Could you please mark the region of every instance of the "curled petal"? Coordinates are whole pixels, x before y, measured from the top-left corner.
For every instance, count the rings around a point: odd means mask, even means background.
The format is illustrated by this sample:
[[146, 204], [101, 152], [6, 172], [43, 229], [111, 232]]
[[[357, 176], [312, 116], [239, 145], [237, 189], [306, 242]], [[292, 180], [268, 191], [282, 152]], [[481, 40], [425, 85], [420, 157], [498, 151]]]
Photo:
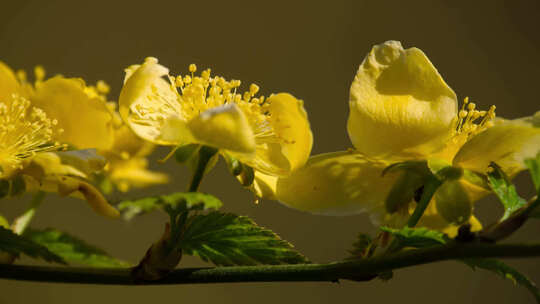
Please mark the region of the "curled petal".
[[119, 212], [107, 202], [105, 198], [95, 187], [88, 183], [75, 177], [68, 176], [48, 175], [39, 180], [32, 176], [28, 175], [23, 175], [25, 182], [27, 191], [42, 191], [58, 193], [63, 196], [71, 196], [83, 199], [87, 201], [94, 211], [103, 216], [114, 218], [119, 217]]
[[228, 104], [226, 105], [212, 108], [192, 119], [188, 123], [188, 127], [196, 142], [220, 149], [224, 149], [232, 152], [249, 154], [255, 152], [255, 139], [251, 128], [243, 112], [234, 104]]
[[[126, 71], [126, 79], [119, 98], [119, 109], [120, 115], [126, 124], [140, 137], [151, 142], [164, 145], [177, 145], [183, 143], [184, 139], [176, 135], [177, 133], [186, 134], [186, 129], [184, 125], [184, 121], [180, 113], [180, 105], [177, 100], [178, 96], [175, 88], [161, 77], [168, 75], [168, 69], [158, 63], [157, 59], [153, 58], [147, 58], [145, 62], [140, 66], [136, 65], [129, 67]], [[178, 133], [170, 130], [176, 127], [182, 128]]]
[[303, 101], [298, 99], [287, 93], [280, 93], [271, 96], [265, 101], [269, 104], [268, 109], [270, 116], [268, 121], [277, 139], [275, 142], [265, 142], [264, 138], [257, 141], [257, 148], [255, 160], [247, 162], [257, 170], [267, 174], [285, 176], [305, 164], [310, 155], [313, 142], [313, 138], [306, 112], [303, 106]]
[[281, 202], [289, 207], [317, 214], [334, 215], [343, 215], [359, 213], [371, 210], [379, 206], [384, 207], [384, 201], [397, 177], [393, 172], [382, 177], [382, 171], [388, 164], [370, 160], [359, 154], [347, 152], [336, 152], [334, 153], [321, 154], [310, 158], [304, 167], [300, 168], [287, 177], [278, 179], [276, 187], [276, 198]]
[[273, 200], [277, 200], [276, 195], [276, 190], [277, 184], [279, 177], [273, 175], [269, 175], [262, 173], [258, 171], [255, 171], [255, 177], [251, 189], [255, 194], [259, 198], [261, 198]]
[[416, 48], [404, 49], [398, 41], [388, 41], [374, 47], [361, 64], [350, 89], [350, 113], [348, 123], [348, 132], [353, 144], [358, 151], [369, 156], [375, 156], [388, 154], [409, 156], [425, 156], [442, 147], [444, 143], [453, 133], [457, 111], [457, 99], [455, 93], [444, 81], [436, 69], [422, 51]]
[[524, 169], [523, 161], [527, 158], [534, 157], [540, 150], [540, 129], [538, 126], [538, 121], [540, 117], [540, 111], [535, 116], [522, 119], [507, 121], [496, 125], [474, 136], [463, 145], [454, 158], [453, 163], [457, 166], [482, 173], [487, 172], [490, 162], [496, 162], [508, 175], [512, 176]]
[[105, 149], [110, 147], [113, 142], [113, 118], [105, 102], [98, 97], [89, 95], [85, 90], [85, 83], [80, 79], [69, 79], [57, 76], [43, 82], [38, 83], [32, 101], [33, 105], [45, 111], [48, 117], [57, 121], [57, 128], [63, 130], [55, 137], [58, 141], [71, 144], [80, 149], [86, 149], [90, 148]]

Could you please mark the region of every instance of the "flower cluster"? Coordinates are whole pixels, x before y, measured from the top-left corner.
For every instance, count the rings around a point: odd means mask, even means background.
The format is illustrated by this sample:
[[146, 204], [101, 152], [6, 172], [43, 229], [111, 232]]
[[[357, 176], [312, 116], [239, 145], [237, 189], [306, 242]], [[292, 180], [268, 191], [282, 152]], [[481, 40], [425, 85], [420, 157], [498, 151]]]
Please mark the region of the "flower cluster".
[[443, 181], [434, 194], [419, 224], [454, 234], [458, 226], [469, 223], [474, 231], [482, 226], [473, 214], [473, 202], [490, 193], [483, 180], [492, 161], [511, 177], [523, 170], [523, 159], [536, 155], [540, 149], [540, 111], [533, 116], [514, 120], [495, 118], [495, 106], [480, 111], [467, 97], [458, 108], [458, 98], [423, 52], [416, 48], [404, 49], [398, 41], [389, 41], [374, 47], [361, 64], [350, 88], [348, 133], [354, 148], [310, 157], [313, 138], [303, 101], [287, 93], [259, 95], [260, 87], [253, 83], [242, 93], [240, 80], [228, 80], [206, 69], [198, 74], [195, 64], [188, 65], [188, 75], [173, 75], [153, 57], [146, 58], [142, 64], [129, 66], [117, 104], [107, 100], [108, 87], [103, 81], [89, 87], [83, 80], [56, 76], [46, 80], [43, 68], [36, 68], [34, 84], [29, 83], [23, 71], [15, 73], [4, 64], [0, 64], [0, 179], [10, 181], [23, 179], [26, 190], [41, 190], [82, 196], [100, 213], [114, 217], [119, 213], [110, 206], [97, 188], [106, 193], [115, 189], [126, 191], [130, 188], [167, 182], [167, 175], [147, 170], [147, 157], [156, 145], [172, 146], [174, 151], [190, 146], [212, 148], [229, 163], [240, 164], [235, 175], [260, 198], [275, 199], [290, 207], [318, 214], [337, 215], [369, 212], [375, 224], [403, 226], [414, 210], [426, 181], [426, 174], [419, 170], [386, 170], [389, 166], [399, 163], [424, 164], [428, 169], [451, 168], [460, 174]]

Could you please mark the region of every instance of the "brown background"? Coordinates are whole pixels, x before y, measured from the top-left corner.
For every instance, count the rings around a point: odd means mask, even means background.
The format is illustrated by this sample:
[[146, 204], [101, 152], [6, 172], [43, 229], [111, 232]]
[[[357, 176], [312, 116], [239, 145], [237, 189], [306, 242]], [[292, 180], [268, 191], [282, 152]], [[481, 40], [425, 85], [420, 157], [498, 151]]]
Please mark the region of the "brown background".
[[[189, 63], [195, 62], [202, 68], [209, 67], [223, 76], [260, 84], [263, 94], [285, 91], [305, 100], [315, 138], [313, 153], [341, 150], [351, 146], [346, 131], [348, 87], [358, 65], [372, 45], [391, 39], [400, 40], [405, 47], [416, 46], [424, 50], [459, 97], [469, 96], [485, 109], [496, 103], [498, 115], [512, 118], [528, 115], [540, 109], [537, 96], [540, 64], [539, 1], [474, 1], [459, 3], [455, 1], [292, 1], [246, 2], [224, 1], [183, 1], [165, 2], [155, 1], [2, 1], [0, 9], [0, 59], [15, 68], [30, 70], [37, 64], [43, 64], [49, 73], [83, 77], [90, 82], [105, 79], [113, 88], [111, 98], [118, 96], [124, 68], [150, 55], [157, 57], [175, 73], [185, 72]], [[532, 303], [533, 299], [525, 290], [513, 287], [510, 283], [483, 271], [474, 272], [455, 261], [397, 271], [390, 282], [351, 283], [280, 283], [222, 284], [160, 287], [119, 287], [33, 283], [0, 280], [0, 303], [147, 303], [151, 302], [188, 303], [277, 303], [349, 303], [479, 303]], [[225, 210], [251, 216], [258, 223], [274, 230], [316, 262], [325, 262], [343, 258], [358, 231], [374, 231], [365, 216], [339, 217], [313, 216], [289, 209], [272, 201], [264, 201], [258, 206], [251, 203], [252, 197], [219, 165], [204, 182], [202, 190], [213, 193], [226, 203]], [[94, 214], [80, 201], [49, 196], [33, 224], [38, 227], [53, 226], [68, 230], [108, 250], [111, 254], [136, 262], [162, 229], [165, 217], [157, 213], [144, 216], [130, 223], [105, 219]], [[174, 191], [186, 187], [188, 170], [171, 162], [164, 166], [153, 162], [153, 167], [169, 172], [175, 179], [171, 185], [142, 191], [149, 194]], [[540, 282], [538, 259], [509, 261]], [[0, 201], [0, 211], [12, 217], [25, 208], [25, 200]], [[530, 223], [512, 239], [518, 241], [537, 236], [538, 224]], [[492, 199], [479, 203], [478, 209], [492, 216], [502, 210]], [[523, 176], [522, 190], [531, 194], [531, 186]], [[201, 264], [195, 259], [184, 259], [183, 266]], [[128, 197], [135, 197], [142, 192], [129, 192]], [[158, 150], [156, 156], [163, 156], [167, 150]]]

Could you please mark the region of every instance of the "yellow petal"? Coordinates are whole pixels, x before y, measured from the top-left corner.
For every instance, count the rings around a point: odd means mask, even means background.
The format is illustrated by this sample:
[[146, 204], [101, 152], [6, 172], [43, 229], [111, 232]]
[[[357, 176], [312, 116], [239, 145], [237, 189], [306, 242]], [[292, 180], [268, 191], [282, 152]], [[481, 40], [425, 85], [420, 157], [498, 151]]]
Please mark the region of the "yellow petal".
[[58, 193], [61, 195], [70, 195], [78, 193], [82, 195], [84, 198], [90, 205], [94, 211], [101, 215], [114, 218], [119, 217], [119, 212], [115, 208], [110, 205], [102, 194], [94, 187], [90, 184], [86, 182], [72, 177], [64, 176], [59, 176], [56, 181], [58, 184]]
[[253, 132], [243, 112], [234, 104], [228, 104], [223, 106], [212, 108], [199, 115], [188, 122], [188, 126], [196, 142], [220, 149], [224, 149], [232, 152], [241, 153], [253, 153], [255, 150], [255, 141]]
[[[158, 63], [157, 59], [153, 58], [147, 58], [141, 66], [135, 65], [126, 69], [126, 79], [119, 98], [119, 109], [120, 115], [124, 121], [133, 131], [137, 136], [157, 144], [166, 145], [177, 145], [183, 143], [185, 140], [177, 136], [178, 133], [184, 134], [186, 131], [180, 112], [180, 106], [176, 90], [173, 86], [161, 77], [168, 75], [168, 69]], [[174, 127], [181, 127], [180, 132], [174, 132]]]
[[269, 175], [262, 173], [259, 171], [255, 171], [255, 178], [251, 187], [251, 189], [255, 194], [258, 198], [262, 198], [272, 200], [277, 200], [276, 195], [276, 190], [277, 184], [279, 177], [273, 175]]
[[111, 181], [117, 185], [119, 190], [124, 192], [129, 190], [132, 187], [144, 187], [157, 184], [163, 184], [168, 182], [168, 176], [165, 174], [151, 171], [147, 169], [148, 161], [144, 158], [131, 158], [126, 160], [120, 159], [111, 160], [109, 164], [109, 176]]
[[457, 109], [457, 99], [455, 94], [442, 78], [434, 66], [420, 49], [412, 48], [404, 50], [398, 41], [389, 41], [374, 47], [361, 64], [350, 89], [350, 113], [348, 123], [348, 132], [353, 144], [358, 151], [369, 156], [389, 154], [411, 156], [422, 156], [427, 155], [440, 148], [453, 132]]
[[57, 120], [57, 128], [63, 130], [63, 132], [59, 132], [56, 139], [61, 142], [70, 144], [80, 149], [86, 149], [90, 148], [105, 149], [110, 147], [113, 143], [112, 124], [112, 117], [104, 101], [97, 97], [92, 97], [85, 92], [85, 86], [83, 81], [79, 79], [69, 79], [58, 76], [37, 84], [36, 90], [32, 100], [33, 105], [45, 111], [49, 118]]
[[397, 177], [394, 173], [381, 176], [382, 171], [387, 165], [386, 163], [372, 161], [359, 154], [347, 152], [333, 152], [314, 156], [309, 159], [305, 166], [294, 171], [290, 176], [278, 179], [276, 189], [276, 196], [278, 200], [289, 207], [317, 214], [336, 215], [342, 215], [360, 213], [382, 206], [384, 209], [384, 201]]
[[21, 89], [18, 81], [15, 75], [11, 69], [7, 65], [0, 61], [0, 102], [7, 103], [11, 98], [12, 94], [20, 94]]
[[306, 112], [303, 106], [303, 101], [297, 99], [293, 96], [287, 93], [280, 93], [271, 96], [265, 101], [269, 104], [268, 109], [270, 115], [269, 122], [275, 135], [280, 139], [280, 143], [263, 143], [257, 145], [256, 156], [254, 160], [247, 163], [257, 170], [264, 173], [285, 176], [305, 164], [311, 152], [313, 142], [313, 138]]
[[95, 187], [88, 183], [75, 177], [54, 175], [49, 175], [39, 179], [29, 175], [23, 175], [26, 187], [26, 191], [41, 191], [57, 193], [63, 196], [67, 196], [67, 195], [86, 200], [95, 212], [101, 215], [113, 218], [119, 217], [119, 212], [107, 202], [105, 198]]
[[540, 116], [540, 112], [533, 117], [504, 122], [496, 125], [474, 136], [463, 145], [454, 158], [453, 162], [455, 166], [459, 166], [467, 169], [483, 173], [487, 171], [490, 162], [496, 162], [508, 175], [512, 176], [524, 169], [523, 161], [527, 158], [534, 157], [540, 150], [540, 128], [534, 126]]

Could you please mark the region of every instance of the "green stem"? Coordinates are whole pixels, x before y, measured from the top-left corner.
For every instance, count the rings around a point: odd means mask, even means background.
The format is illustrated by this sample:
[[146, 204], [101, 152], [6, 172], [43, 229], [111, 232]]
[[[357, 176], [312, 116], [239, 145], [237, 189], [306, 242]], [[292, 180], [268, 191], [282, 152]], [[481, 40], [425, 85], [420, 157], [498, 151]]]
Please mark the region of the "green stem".
[[217, 149], [210, 147], [206, 146], [202, 146], [199, 151], [198, 159], [197, 161], [196, 168], [194, 168], [194, 173], [190, 185], [188, 189], [189, 192], [196, 192], [199, 187], [206, 170], [208, 163], [217, 152]]
[[45, 196], [45, 192], [39, 190], [33, 197], [29, 207], [22, 215], [15, 219], [12, 225], [12, 230], [17, 234], [21, 235], [26, 229], [34, 217], [37, 210], [41, 204]]
[[440, 187], [442, 183], [439, 179], [435, 177], [431, 177], [424, 186], [423, 192], [419, 201], [413, 213], [409, 219], [407, 225], [409, 227], [415, 227], [418, 222], [423, 214], [436, 191]]
[[112, 285], [154, 285], [177, 284], [253, 282], [320, 281], [338, 282], [341, 278], [358, 281], [368, 281], [374, 278], [375, 274], [401, 268], [447, 260], [470, 258], [536, 257], [540, 255], [540, 243], [532, 244], [502, 244], [468, 243], [432, 247], [423, 249], [411, 250], [360, 260], [336, 262], [327, 264], [311, 264], [264, 266], [245, 266], [202, 268], [187, 268], [174, 270], [163, 279], [149, 282], [137, 282], [133, 280], [129, 269], [78, 268], [8, 265], [0, 265], [0, 278], [31, 281], [93, 284]]

